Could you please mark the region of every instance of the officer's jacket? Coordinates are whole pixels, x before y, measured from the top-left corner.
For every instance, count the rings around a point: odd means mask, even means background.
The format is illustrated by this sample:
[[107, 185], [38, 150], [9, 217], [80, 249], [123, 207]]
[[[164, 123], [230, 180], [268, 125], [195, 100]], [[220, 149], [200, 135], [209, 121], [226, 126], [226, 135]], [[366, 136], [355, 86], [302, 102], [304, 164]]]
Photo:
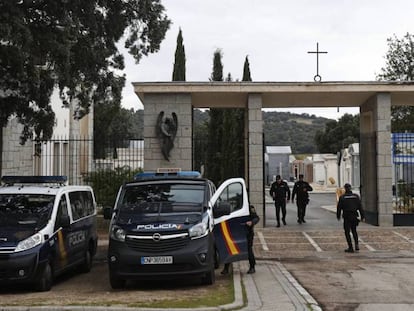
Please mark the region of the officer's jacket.
[[364, 214], [360, 198], [357, 194], [355, 194], [350, 191], [351, 192], [347, 192], [340, 197], [337, 206], [337, 218], [339, 219], [342, 213], [343, 218], [346, 220], [356, 220], [358, 217], [358, 211], [362, 219], [363, 217], [364, 219]]
[[290, 189], [287, 183], [283, 181], [280, 182], [280, 184], [276, 181], [272, 183], [269, 193], [275, 201], [279, 201], [290, 200], [290, 196], [291, 194]]
[[247, 231], [248, 236], [253, 236], [254, 234], [254, 226], [258, 223], [260, 219], [256, 212], [255, 208], [252, 206], [250, 206], [250, 212], [249, 216], [250, 218], [249, 220], [253, 222], [252, 226], [247, 226], [246, 225], [248, 233]]
[[308, 182], [299, 180], [294, 185], [292, 193], [292, 200], [294, 200], [296, 194], [297, 196], [297, 200], [300, 201], [304, 201], [308, 199], [309, 197], [308, 191], [313, 191], [313, 189]]

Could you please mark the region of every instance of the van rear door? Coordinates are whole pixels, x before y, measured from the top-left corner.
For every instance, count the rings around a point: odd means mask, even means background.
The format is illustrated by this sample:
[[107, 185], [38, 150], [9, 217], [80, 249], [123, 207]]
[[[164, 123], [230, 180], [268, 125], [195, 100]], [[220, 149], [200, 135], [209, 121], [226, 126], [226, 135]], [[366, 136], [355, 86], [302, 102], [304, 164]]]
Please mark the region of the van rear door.
[[247, 229], [245, 224], [249, 217], [249, 204], [247, 192], [244, 179], [240, 178], [232, 178], [222, 183], [210, 200], [211, 206], [213, 206], [214, 224], [214, 231], [216, 247], [220, 256], [220, 263], [228, 263], [240, 260], [244, 260], [248, 258], [247, 247]]

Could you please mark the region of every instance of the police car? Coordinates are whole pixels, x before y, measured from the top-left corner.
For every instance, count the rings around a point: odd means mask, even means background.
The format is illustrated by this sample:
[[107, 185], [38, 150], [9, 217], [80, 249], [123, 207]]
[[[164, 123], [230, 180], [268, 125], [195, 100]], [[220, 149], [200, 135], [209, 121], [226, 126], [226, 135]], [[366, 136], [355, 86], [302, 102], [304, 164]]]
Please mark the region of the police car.
[[3, 176], [0, 191], [0, 284], [21, 283], [31, 283], [38, 291], [49, 291], [52, 285], [54, 277], [74, 266], [80, 266], [82, 271], [89, 272], [92, 265], [92, 259], [97, 249], [96, 204], [92, 188], [88, 186], [67, 186], [65, 176]]
[[227, 263], [247, 258], [247, 244], [245, 223], [249, 216], [249, 205], [245, 182], [242, 178], [235, 178], [224, 181], [217, 190], [214, 184], [209, 180], [201, 177], [200, 173], [192, 171], [180, 171], [176, 172], [147, 172], [136, 175], [135, 180], [121, 186], [114, 207], [104, 209], [104, 217], [111, 220], [109, 232], [108, 262], [109, 266], [109, 277], [112, 288], [123, 288], [127, 280], [147, 280], [192, 277], [199, 277], [203, 284], [213, 284], [215, 280], [215, 269], [222, 263]]

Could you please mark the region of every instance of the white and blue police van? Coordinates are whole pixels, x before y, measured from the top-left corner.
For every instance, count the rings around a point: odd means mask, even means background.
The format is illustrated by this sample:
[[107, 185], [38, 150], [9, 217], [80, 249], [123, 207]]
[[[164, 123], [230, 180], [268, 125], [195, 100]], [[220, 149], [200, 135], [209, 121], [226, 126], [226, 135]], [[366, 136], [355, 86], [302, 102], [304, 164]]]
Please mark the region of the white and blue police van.
[[92, 188], [88, 186], [74, 186], [66, 185], [67, 180], [65, 176], [2, 176], [0, 191], [0, 284], [25, 283], [31, 283], [37, 291], [47, 291], [52, 288], [54, 277], [71, 268], [79, 266], [84, 273], [91, 270], [93, 257], [96, 253], [98, 236], [97, 234], [96, 203]]
[[211, 181], [201, 177], [200, 172], [188, 171], [178, 171], [176, 172], [148, 172], [137, 174], [134, 181], [123, 184], [118, 193], [114, 207], [104, 209], [104, 218], [110, 219], [108, 257], [110, 285], [115, 289], [124, 287], [127, 280], [139, 281], [144, 280], [174, 279], [189, 277], [199, 277], [203, 284], [213, 284], [215, 280], [215, 269], [222, 263], [228, 263], [247, 258], [247, 234], [245, 224], [249, 216], [249, 203], [244, 178], [234, 178], [224, 181], [217, 190]]

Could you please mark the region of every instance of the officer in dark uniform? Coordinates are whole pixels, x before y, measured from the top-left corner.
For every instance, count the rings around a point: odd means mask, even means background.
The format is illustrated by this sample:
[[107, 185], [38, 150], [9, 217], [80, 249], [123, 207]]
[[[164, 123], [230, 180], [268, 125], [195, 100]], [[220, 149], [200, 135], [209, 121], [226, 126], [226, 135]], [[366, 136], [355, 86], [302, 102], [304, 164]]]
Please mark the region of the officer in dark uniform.
[[[255, 266], [256, 262], [255, 257], [253, 250], [254, 230], [254, 226], [258, 223], [260, 219], [256, 212], [254, 207], [253, 205], [249, 205], [249, 220], [245, 223], [247, 231], [247, 242], [248, 250], [249, 270], [246, 272], [249, 274], [255, 273]], [[221, 272], [221, 274], [228, 274], [230, 265], [229, 263], [225, 263], [224, 268]]]
[[344, 184], [345, 192], [339, 199], [337, 206], [337, 218], [339, 222], [341, 215], [341, 213], [344, 220], [344, 231], [345, 235], [348, 245], [348, 249], [345, 250], [345, 252], [352, 253], [354, 252], [350, 232], [352, 232], [355, 244], [355, 250], [359, 251], [357, 228], [359, 222], [358, 211], [362, 221], [365, 219], [360, 198], [357, 194], [355, 194], [351, 191], [352, 187], [349, 183]]
[[303, 174], [299, 174], [299, 179], [294, 185], [292, 193], [292, 203], [294, 202], [295, 194], [297, 198], [296, 204], [297, 206], [297, 215], [298, 219], [297, 221], [299, 224], [306, 223], [305, 218], [304, 220], [306, 209], [306, 207], [309, 202], [309, 193], [307, 192], [313, 191], [313, 189], [308, 182], [307, 182], [303, 180], [304, 176]]
[[291, 194], [290, 189], [286, 182], [282, 180], [280, 175], [276, 175], [276, 181], [272, 183], [271, 187], [269, 192], [273, 199], [275, 203], [276, 213], [277, 227], [280, 227], [280, 210], [282, 210], [282, 221], [285, 226], [286, 224], [286, 220], [285, 222], [286, 214], [286, 202], [290, 200], [290, 196]]
[[258, 223], [260, 219], [255, 210], [254, 206], [250, 205], [250, 218], [251, 219], [246, 222], [247, 233], [248, 251], [249, 269], [246, 273], [255, 273], [255, 266], [256, 262], [255, 257], [253, 250], [254, 230], [254, 226]]

